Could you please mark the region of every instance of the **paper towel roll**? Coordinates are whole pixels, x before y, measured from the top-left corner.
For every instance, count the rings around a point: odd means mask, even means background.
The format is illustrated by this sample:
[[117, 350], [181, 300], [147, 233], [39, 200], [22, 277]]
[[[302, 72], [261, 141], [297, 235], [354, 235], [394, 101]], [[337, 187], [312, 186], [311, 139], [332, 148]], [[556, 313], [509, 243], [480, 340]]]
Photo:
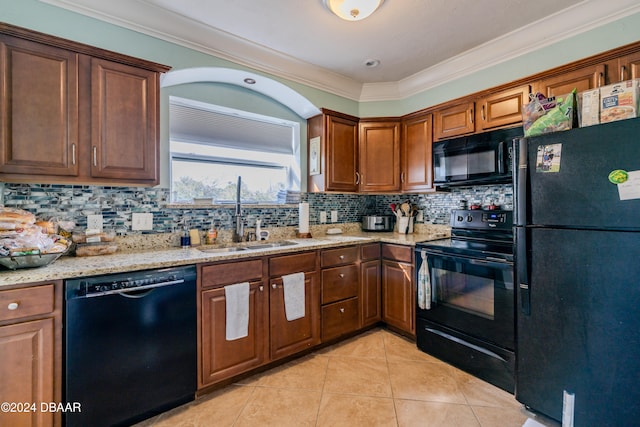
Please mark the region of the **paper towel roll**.
[[309, 205], [306, 201], [299, 204], [299, 233], [309, 233]]

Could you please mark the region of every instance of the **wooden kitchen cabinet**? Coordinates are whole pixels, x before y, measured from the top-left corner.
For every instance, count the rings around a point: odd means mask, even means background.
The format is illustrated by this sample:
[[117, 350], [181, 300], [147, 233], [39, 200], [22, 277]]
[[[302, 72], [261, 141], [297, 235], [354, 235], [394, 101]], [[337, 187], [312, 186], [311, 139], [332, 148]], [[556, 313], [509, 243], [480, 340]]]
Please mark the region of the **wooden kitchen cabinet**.
[[500, 127], [517, 125], [522, 123], [522, 112], [523, 106], [529, 102], [529, 95], [531, 91], [530, 85], [525, 85], [514, 88], [494, 93], [478, 99], [475, 104], [476, 106], [476, 130], [480, 132]]
[[40, 410], [40, 402], [62, 402], [62, 383], [61, 379], [62, 363], [62, 328], [61, 323], [62, 283], [58, 281], [0, 291], [0, 368], [0, 402], [13, 402], [17, 404], [34, 403], [37, 407], [35, 411], [18, 411], [14, 412], [0, 411], [0, 425], [15, 426], [60, 426], [62, 414]]
[[321, 329], [322, 341], [325, 342], [356, 331], [360, 326], [359, 302], [360, 284], [360, 273], [358, 264], [359, 258], [359, 247], [355, 245], [346, 247], [321, 250], [321, 279], [322, 325]]
[[[319, 265], [316, 251], [270, 257], [269, 262], [269, 272], [270, 278], [269, 282], [270, 320], [270, 354], [271, 360], [276, 360], [316, 346], [321, 343], [320, 326], [320, 283], [318, 271]], [[305, 272], [305, 317], [291, 321], [286, 320], [282, 275]]]
[[383, 321], [388, 325], [410, 335], [415, 336], [415, 290], [413, 274], [414, 265], [413, 256], [413, 248], [409, 246], [382, 244], [381, 278], [382, 282], [382, 311]]
[[155, 185], [159, 183], [159, 73], [169, 71], [168, 67], [6, 24], [0, 24], [0, 99], [2, 103], [0, 122], [0, 179], [13, 182], [114, 184]]
[[578, 93], [587, 90], [596, 88], [606, 85], [605, 64], [595, 64], [597, 65], [588, 66], [561, 74], [553, 77], [545, 78], [534, 83], [534, 92], [540, 92], [548, 97], [569, 94], [574, 88]]
[[[200, 316], [200, 339], [198, 388], [204, 387], [265, 364], [269, 361], [269, 298], [266, 281], [263, 277], [264, 262], [261, 258], [245, 261], [199, 266], [199, 278], [201, 291], [199, 296]], [[224, 286], [242, 282], [250, 282], [248, 337], [226, 341], [226, 302]]]
[[388, 192], [400, 190], [400, 122], [396, 120], [382, 119], [383, 120], [368, 119], [359, 121], [359, 191], [364, 192]]
[[[358, 190], [359, 179], [358, 170], [358, 118], [344, 114], [323, 109], [324, 114], [308, 119], [308, 131], [309, 145], [308, 166], [317, 161], [318, 168], [315, 172], [311, 172], [312, 168], [308, 167], [309, 174], [308, 181], [308, 192], [314, 192], [335, 191], [354, 192]], [[319, 137], [319, 145], [316, 150], [312, 148], [311, 141]]]
[[401, 190], [404, 192], [419, 192], [433, 190], [433, 158], [432, 154], [433, 136], [432, 124], [433, 118], [432, 114], [421, 114], [404, 119], [402, 123], [401, 150], [402, 167], [401, 176]]
[[640, 52], [630, 54], [621, 57], [616, 60], [615, 67], [611, 67], [607, 70], [610, 80], [608, 83], [615, 83], [627, 80], [640, 78]]
[[437, 140], [445, 139], [468, 134], [475, 132], [475, 103], [472, 101], [465, 101], [458, 104], [434, 111], [433, 115], [434, 123], [434, 139]]
[[380, 250], [380, 244], [378, 243], [360, 245], [361, 254], [360, 273], [360, 294], [359, 298], [360, 304], [360, 324], [362, 328], [379, 323], [382, 319], [381, 303]]

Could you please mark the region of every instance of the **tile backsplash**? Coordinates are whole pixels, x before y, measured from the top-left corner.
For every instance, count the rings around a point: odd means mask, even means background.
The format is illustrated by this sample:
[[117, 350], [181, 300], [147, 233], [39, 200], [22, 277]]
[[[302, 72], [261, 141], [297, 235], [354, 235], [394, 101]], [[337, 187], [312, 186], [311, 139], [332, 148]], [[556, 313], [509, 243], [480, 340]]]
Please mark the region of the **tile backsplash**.
[[[3, 183], [2, 188], [2, 199], [5, 206], [28, 210], [43, 219], [55, 218], [75, 221], [78, 227], [86, 227], [86, 215], [102, 214], [105, 228], [112, 228], [120, 235], [140, 234], [140, 231], [131, 231], [131, 214], [139, 212], [153, 212], [153, 233], [173, 232], [182, 228], [185, 221], [189, 228], [207, 229], [213, 224], [222, 229], [231, 229], [233, 225], [234, 205], [173, 205], [169, 203], [170, 195], [169, 189], [154, 187], [115, 187]], [[513, 190], [510, 184], [490, 186], [479, 186], [455, 188], [445, 193], [382, 195], [348, 194], [329, 194], [301, 193], [301, 199], [310, 203], [310, 225], [320, 224], [320, 212], [325, 211], [329, 220], [331, 211], [338, 211], [338, 223], [349, 223], [360, 222], [362, 215], [391, 215], [389, 204], [408, 201], [417, 205], [424, 213], [425, 222], [437, 224], [448, 224], [450, 210], [457, 207], [461, 199], [473, 203], [488, 204], [492, 202], [511, 210], [513, 201]], [[261, 219], [264, 228], [298, 226], [298, 206], [290, 205], [244, 205], [243, 210], [247, 227], [254, 228], [257, 219]]]

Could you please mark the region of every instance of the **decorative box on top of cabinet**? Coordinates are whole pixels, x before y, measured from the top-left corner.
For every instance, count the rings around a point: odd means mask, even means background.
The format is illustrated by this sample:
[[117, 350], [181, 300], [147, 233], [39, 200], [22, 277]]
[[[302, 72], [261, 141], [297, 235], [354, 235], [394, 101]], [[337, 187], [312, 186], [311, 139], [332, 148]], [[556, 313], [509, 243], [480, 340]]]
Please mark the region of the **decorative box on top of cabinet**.
[[62, 402], [62, 281], [27, 284], [23, 287], [0, 291], [0, 362], [0, 402], [19, 405], [32, 404], [36, 405], [35, 410], [20, 410], [17, 406], [14, 411], [0, 411], [0, 426], [59, 426], [61, 422], [61, 412], [41, 411], [40, 402]]
[[116, 184], [156, 185], [159, 181], [159, 73], [169, 71], [169, 67], [18, 27], [0, 23], [0, 97], [2, 103], [0, 123], [0, 179], [21, 182]]

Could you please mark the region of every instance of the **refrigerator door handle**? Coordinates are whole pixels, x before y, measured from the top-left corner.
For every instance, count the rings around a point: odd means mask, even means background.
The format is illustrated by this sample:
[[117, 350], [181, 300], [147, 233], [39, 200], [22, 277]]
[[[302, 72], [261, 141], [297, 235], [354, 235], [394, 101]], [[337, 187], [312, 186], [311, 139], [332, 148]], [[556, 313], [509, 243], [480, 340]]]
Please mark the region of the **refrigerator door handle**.
[[528, 161], [528, 145], [526, 139], [523, 138], [515, 140], [515, 149], [516, 159], [514, 171], [514, 185], [515, 195], [514, 224], [517, 226], [525, 226], [527, 222], [527, 197]]
[[516, 253], [517, 279], [519, 284], [520, 306], [521, 312], [525, 315], [530, 315], [531, 308], [530, 303], [529, 269], [529, 259], [527, 239], [527, 229], [523, 227], [516, 227]]

